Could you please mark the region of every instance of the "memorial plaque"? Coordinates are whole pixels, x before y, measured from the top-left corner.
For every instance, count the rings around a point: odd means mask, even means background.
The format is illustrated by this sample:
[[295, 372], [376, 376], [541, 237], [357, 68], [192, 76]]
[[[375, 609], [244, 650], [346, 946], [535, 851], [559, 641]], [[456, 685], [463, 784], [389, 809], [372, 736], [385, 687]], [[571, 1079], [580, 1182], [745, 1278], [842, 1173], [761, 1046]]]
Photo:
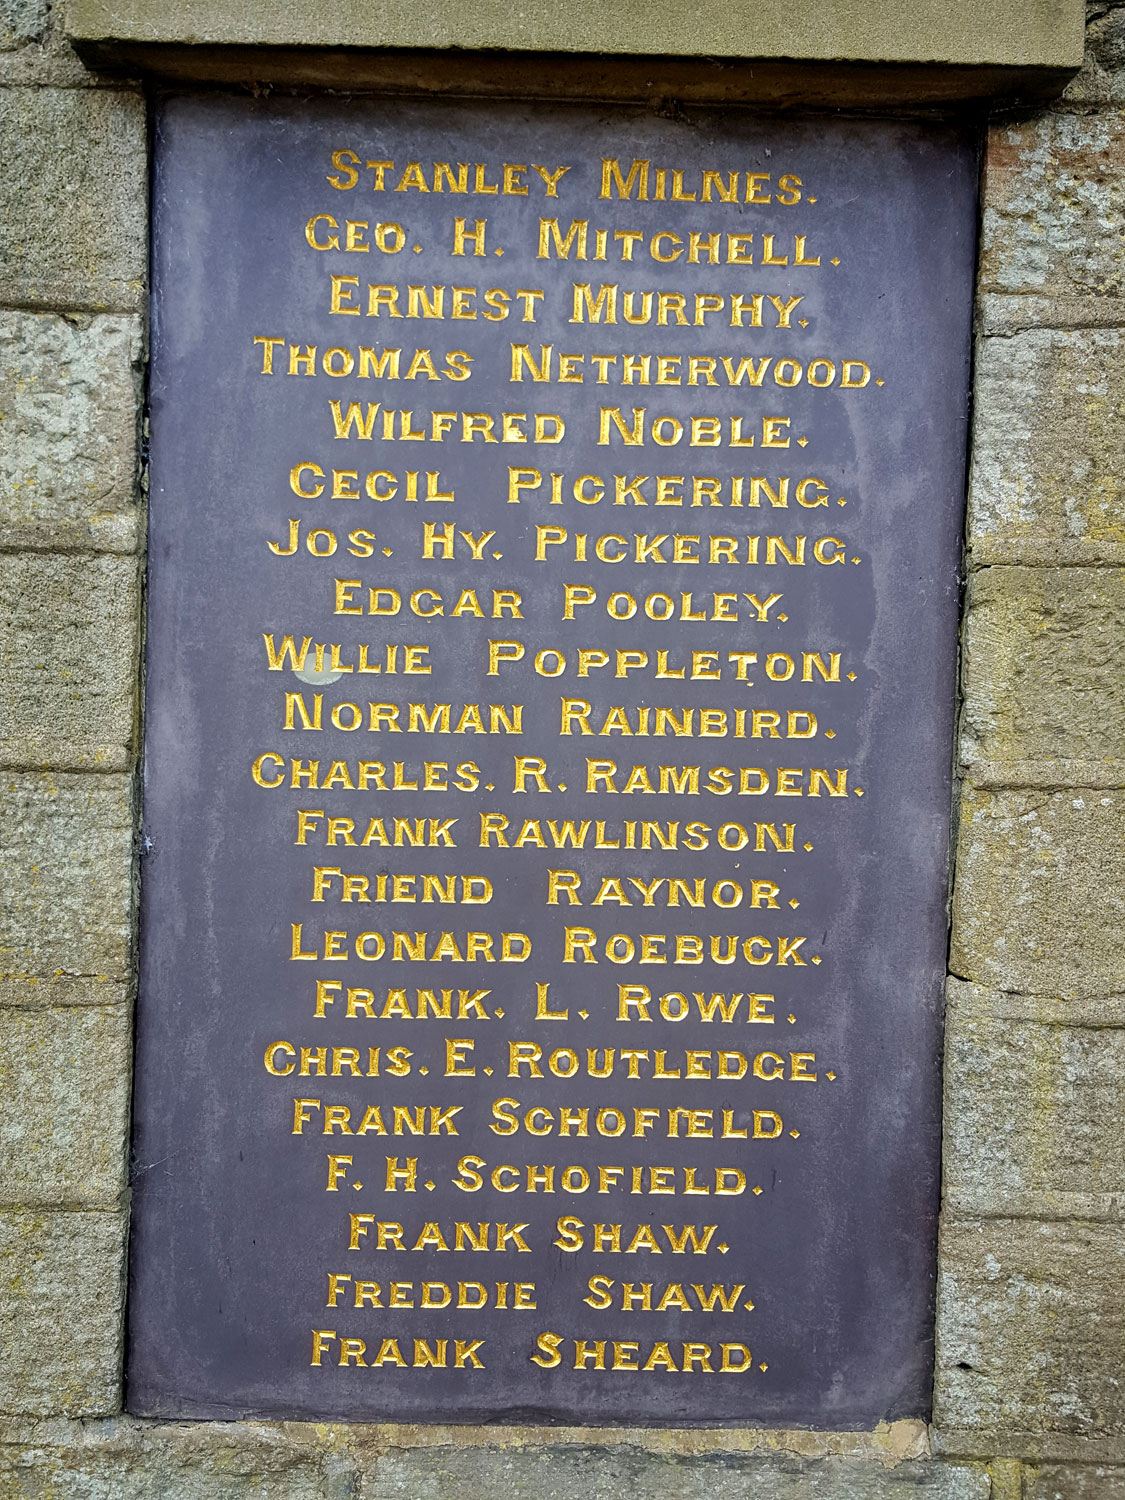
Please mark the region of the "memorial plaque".
[[148, 658], [128, 1401], [133, 1412], [163, 1416], [865, 1426], [928, 1411], [939, 1134], [938, 1072], [975, 206], [975, 141], [936, 122], [413, 103], [212, 98], [165, 102], [156, 134]]

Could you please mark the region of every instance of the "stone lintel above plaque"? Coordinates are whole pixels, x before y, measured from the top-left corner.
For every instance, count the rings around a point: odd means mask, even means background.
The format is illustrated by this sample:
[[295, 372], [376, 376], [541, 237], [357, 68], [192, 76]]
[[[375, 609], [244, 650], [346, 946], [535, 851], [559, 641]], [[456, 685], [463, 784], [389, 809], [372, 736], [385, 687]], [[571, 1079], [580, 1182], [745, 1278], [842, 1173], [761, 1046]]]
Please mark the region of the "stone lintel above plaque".
[[503, 96], [622, 99], [813, 106], [928, 106], [1000, 98], [1031, 100], [1055, 95], [1082, 63], [1084, 15], [1080, 0], [885, 0], [824, 0], [802, 7], [783, 0], [701, 0], [689, 6], [666, 0], [573, 0], [565, 5], [536, 0], [515, 10], [503, 0], [378, 0], [237, 0], [69, 0], [65, 25], [71, 40], [87, 58], [101, 66], [122, 66], [164, 79]]

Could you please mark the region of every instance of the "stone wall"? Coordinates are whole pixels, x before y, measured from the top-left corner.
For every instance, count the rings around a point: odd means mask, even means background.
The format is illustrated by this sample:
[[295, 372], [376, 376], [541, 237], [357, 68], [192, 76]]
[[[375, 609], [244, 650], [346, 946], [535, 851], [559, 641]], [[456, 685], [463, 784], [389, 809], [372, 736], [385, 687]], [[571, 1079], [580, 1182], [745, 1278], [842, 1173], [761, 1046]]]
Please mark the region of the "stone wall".
[[1012, 1494], [1038, 1500], [1125, 1496], [1125, 1425], [1123, 1272], [1125, 1265], [1125, 727], [1125, 150], [1125, 9], [1099, 2], [1088, 9], [1086, 66], [1049, 112], [996, 119], [990, 131], [984, 174], [960, 743], [963, 772], [950, 959], [945, 1085], [944, 1216], [939, 1256], [939, 1315], [933, 1446], [941, 1456], [1008, 1458]]
[[720, 1500], [1125, 1500], [1125, 1083], [1125, 342], [1125, 6], [1091, 6], [1085, 69], [1048, 111], [995, 118], [988, 137], [979, 296], [960, 753], [963, 770], [949, 984], [944, 1208], [934, 1426], [902, 1422], [868, 1433], [614, 1431], [140, 1422], [121, 1416], [125, 1254], [130, 1169], [128, 1154], [144, 499], [142, 467], [147, 174], [146, 109], [141, 87], [88, 72], [70, 50], [49, 0], [0, 0], [0, 785], [4, 799], [0, 862], [0, 1495], [40, 1500], [345, 1500], [458, 1500], [483, 1493], [667, 1500], [700, 1490]]

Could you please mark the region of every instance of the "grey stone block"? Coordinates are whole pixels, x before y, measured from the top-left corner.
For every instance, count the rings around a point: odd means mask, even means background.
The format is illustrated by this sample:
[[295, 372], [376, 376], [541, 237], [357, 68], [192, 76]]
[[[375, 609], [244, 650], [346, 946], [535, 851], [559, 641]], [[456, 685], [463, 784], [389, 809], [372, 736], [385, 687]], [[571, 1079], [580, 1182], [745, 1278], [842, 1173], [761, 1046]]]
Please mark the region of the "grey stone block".
[[1125, 1500], [1125, 1468], [1110, 1468], [1099, 1465], [1043, 1465], [1028, 1471], [1024, 1483], [1023, 1500]]
[[70, 976], [62, 973], [48, 975], [26, 975], [18, 977], [0, 977], [0, 1008], [44, 1009], [74, 1006], [118, 1006], [128, 1003], [131, 997], [131, 986], [103, 975]]
[[141, 95], [113, 90], [11, 88], [0, 93], [0, 241], [0, 302], [72, 309], [133, 311], [141, 305], [146, 269], [147, 240], [145, 106]]
[[1121, 791], [1028, 791], [984, 792], [967, 785], [962, 795], [954, 896], [950, 968], [954, 975], [992, 988], [1066, 997], [1125, 990], [1125, 794]]
[[0, 316], [0, 538], [6, 546], [30, 546], [62, 551], [72, 547], [117, 551], [134, 550], [137, 537], [137, 509], [134, 492], [137, 420], [140, 397], [141, 328], [139, 319], [127, 316], [71, 317], [6, 310]]
[[[119, 89], [126, 83], [119, 74], [109, 75], [91, 74], [62, 34], [58, 25], [49, 25], [45, 35], [29, 44], [18, 45], [12, 50], [0, 50], [0, 87], [71, 87], [109, 86]], [[57, 16], [59, 7], [56, 3], [55, 10]]]
[[11, 1414], [88, 1416], [107, 1415], [119, 1409], [126, 1220], [118, 1213], [27, 1213], [0, 1213], [0, 1411]]
[[1125, 1225], [1009, 1219], [945, 1220], [940, 1238], [936, 1375], [934, 1420], [938, 1427], [1068, 1433], [1081, 1436], [1120, 1435], [1125, 1429], [1125, 1388], [1120, 1379], [1122, 1341], [1125, 1337], [1125, 1304], [1120, 1293], [1125, 1271]]
[[[1028, 1433], [1005, 1427], [991, 1431], [979, 1428], [969, 1431], [936, 1425], [930, 1428], [933, 1453], [941, 1457], [961, 1459], [998, 1455], [1009, 1464], [1024, 1461], [1031, 1464], [1055, 1463], [1064, 1465], [1099, 1464], [1109, 1467], [1125, 1467], [1125, 1439], [1120, 1436], [1094, 1437], [1041, 1430]], [[994, 1461], [990, 1466], [995, 1474], [996, 1466]]]
[[4, 837], [0, 842], [0, 976], [97, 975], [124, 980], [130, 973], [132, 828], [129, 780], [123, 775], [6, 775], [0, 776], [0, 814], [4, 823]]
[[109, 1430], [91, 1432], [79, 1443], [65, 1447], [31, 1441], [0, 1450], [0, 1493], [12, 1500], [181, 1500], [345, 1500], [347, 1489], [332, 1494], [322, 1483], [315, 1447], [290, 1439], [281, 1428], [245, 1424], [185, 1424], [177, 1428], [127, 1422], [105, 1424]]
[[1005, 565], [1022, 565], [1038, 567], [1068, 566], [1075, 567], [1125, 566], [1125, 542], [1101, 539], [997, 537], [984, 534], [972, 538], [972, 548], [967, 559], [970, 573], [986, 566]]
[[1125, 12], [1116, 5], [1091, 6], [1085, 33], [1085, 54], [1082, 70], [1068, 85], [1062, 96], [1065, 102], [1080, 104], [1119, 104], [1125, 101]]
[[136, 562], [132, 557], [11, 553], [0, 555], [0, 764], [17, 767], [125, 769], [132, 749], [139, 642], [139, 582]]
[[809, 1459], [788, 1455], [757, 1457], [716, 1451], [700, 1457], [668, 1457], [632, 1447], [559, 1446], [536, 1448], [445, 1447], [391, 1450], [364, 1471], [359, 1491], [360, 1500], [477, 1500], [481, 1494], [534, 1497], [538, 1500], [622, 1500], [680, 1500], [689, 1495], [706, 1495], [708, 1500], [899, 1500], [988, 1500], [989, 1480], [982, 1468], [917, 1460], [890, 1467], [868, 1460], [840, 1457]]
[[48, 18], [48, 0], [0, 0], [0, 50], [11, 50], [39, 38], [46, 29]]
[[1077, 759], [1115, 761], [1125, 760], [1125, 675], [1121, 668], [1122, 642], [1125, 638], [1125, 570], [993, 567], [975, 574], [970, 585], [964, 642], [960, 754], [966, 764], [989, 759], [1007, 761]]
[[968, 764], [973, 784], [978, 788], [1010, 789], [1015, 788], [1035, 788], [1058, 790], [1080, 787], [1085, 791], [1125, 789], [1125, 759], [1087, 760], [1058, 758], [1047, 760], [1008, 760], [978, 759], [974, 756]]
[[969, 497], [969, 532], [972, 543], [985, 537], [1036, 538], [1125, 541], [1125, 339], [1118, 328], [1033, 329], [1006, 336], [989, 336], [978, 339], [974, 391], [974, 425]]
[[945, 1047], [944, 1173], [946, 1209], [965, 1215], [1062, 1216], [1125, 1217], [1125, 1030], [1046, 1024], [972, 1013], [970, 987], [953, 985], [947, 1015]]
[[779, 0], [761, 0], [748, 12], [709, 0], [684, 10], [668, 3], [619, 3], [607, 27], [604, 7], [584, 0], [564, 6], [532, 2], [515, 11], [500, 0], [482, 0], [471, 8], [448, 0], [383, 3], [376, 11], [367, 0], [337, 0], [329, 8], [312, 0], [193, 0], [187, 5], [153, 5], [151, 0], [69, 0], [67, 30], [75, 39], [114, 39], [180, 44], [201, 40], [264, 47], [408, 47], [537, 49], [560, 52], [649, 53], [840, 61], [993, 64], [1025, 68], [1076, 69], [1082, 58], [1082, 8], [1075, 0], [1041, 9], [1002, 0], [983, 10], [969, 0], [919, 0], [905, 8], [883, 8], [857, 3], [825, 3], [805, 13]]
[[[1125, 993], [1110, 995], [1095, 994], [1079, 997], [1063, 997], [1056, 994], [1039, 995], [991, 989], [949, 977], [946, 984], [947, 1008], [950, 1013], [986, 1020], [1028, 1022], [1046, 1025], [1061, 1025], [1091, 1029], [1125, 1027]], [[1125, 1446], [1121, 1451], [1125, 1463]]]
[[1087, 328], [1119, 328], [1125, 325], [1125, 296], [1100, 296], [1095, 298], [1079, 293], [1060, 296], [1018, 295], [1001, 292], [983, 292], [977, 296], [977, 325], [982, 334], [1010, 334], [1036, 328], [1067, 330]]
[[1119, 111], [1094, 114], [1043, 113], [1024, 120], [999, 123], [989, 131], [985, 170], [979, 286], [982, 291], [1049, 295], [1120, 296], [1125, 288], [1125, 261], [1119, 252], [1125, 221], [1125, 120]]
[[116, 1207], [125, 1182], [131, 1055], [130, 1020], [128, 1010], [71, 1007], [57, 1010], [0, 1009], [0, 1095], [6, 1102], [0, 1117], [0, 1157], [5, 1163], [0, 1183], [0, 1205], [32, 1207]]

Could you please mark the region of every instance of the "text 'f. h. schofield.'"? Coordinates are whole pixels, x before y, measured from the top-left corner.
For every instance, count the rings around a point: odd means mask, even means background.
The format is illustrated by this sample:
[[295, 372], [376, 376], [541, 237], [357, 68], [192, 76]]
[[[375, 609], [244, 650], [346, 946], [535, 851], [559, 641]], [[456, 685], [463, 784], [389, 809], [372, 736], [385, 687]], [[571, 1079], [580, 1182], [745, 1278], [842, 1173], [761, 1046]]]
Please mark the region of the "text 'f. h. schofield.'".
[[927, 1411], [937, 1150], [937, 1075], [973, 203], [971, 144], [945, 127], [868, 120], [792, 121], [487, 107], [278, 104], [208, 98], [165, 105], [157, 146], [150, 579], [137, 1161], [131, 1300], [130, 1407], [153, 1415], [862, 1425]]

